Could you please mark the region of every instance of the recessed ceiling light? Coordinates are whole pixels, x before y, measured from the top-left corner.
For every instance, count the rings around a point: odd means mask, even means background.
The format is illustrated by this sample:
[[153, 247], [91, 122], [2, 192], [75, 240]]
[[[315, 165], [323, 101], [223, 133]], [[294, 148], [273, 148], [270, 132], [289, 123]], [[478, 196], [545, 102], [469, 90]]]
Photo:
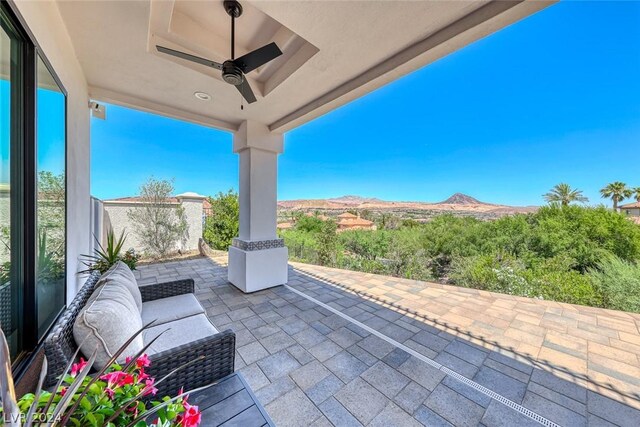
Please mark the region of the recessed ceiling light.
[[197, 99], [205, 101], [207, 101], [211, 99], [211, 96], [208, 94], [207, 93], [198, 91], [199, 92], [195, 92], [194, 95]]

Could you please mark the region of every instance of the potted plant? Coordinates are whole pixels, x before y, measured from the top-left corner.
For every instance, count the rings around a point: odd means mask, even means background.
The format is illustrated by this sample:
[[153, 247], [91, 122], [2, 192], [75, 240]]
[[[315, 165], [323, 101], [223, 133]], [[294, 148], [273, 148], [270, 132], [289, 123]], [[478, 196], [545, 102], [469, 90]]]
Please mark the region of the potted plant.
[[[0, 328], [0, 397], [2, 404], [0, 411], [0, 425], [6, 424], [12, 427], [29, 427], [34, 425], [112, 427], [120, 426], [141, 427], [195, 427], [199, 425], [201, 417], [198, 407], [188, 403], [188, 393], [181, 393], [177, 396], [155, 399], [156, 386], [165, 380], [170, 374], [157, 381], [144, 372], [150, 366], [150, 362], [143, 350], [132, 358], [127, 358], [123, 365], [114, 362], [140, 332], [143, 328], [126, 342], [114, 355], [107, 367], [89, 375], [96, 355], [95, 351], [86, 361], [81, 357], [78, 363], [73, 363], [77, 356], [77, 352], [53, 391], [42, 391], [42, 385], [46, 374], [47, 362], [44, 358], [40, 379], [35, 392], [26, 394], [20, 398], [16, 398], [11, 370], [8, 346], [4, 334]], [[182, 367], [201, 360], [197, 358]]]
[[107, 271], [110, 267], [119, 261], [123, 261], [131, 270], [135, 270], [140, 256], [136, 254], [133, 248], [128, 249], [123, 255], [121, 252], [126, 240], [126, 236], [123, 230], [117, 240], [112, 229], [107, 232], [106, 247], [103, 247], [99, 240], [94, 235], [97, 245], [93, 255], [81, 255], [81, 262], [88, 268], [79, 273], [89, 273], [96, 271], [103, 273]]

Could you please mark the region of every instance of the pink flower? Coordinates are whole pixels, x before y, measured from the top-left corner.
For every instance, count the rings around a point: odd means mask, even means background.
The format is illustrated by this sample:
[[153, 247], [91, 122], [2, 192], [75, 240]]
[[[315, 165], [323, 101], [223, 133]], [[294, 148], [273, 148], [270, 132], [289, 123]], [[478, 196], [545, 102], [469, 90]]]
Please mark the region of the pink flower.
[[199, 410], [198, 411], [198, 406], [193, 406], [186, 402], [186, 399], [183, 403], [184, 410], [182, 422], [183, 427], [195, 427], [199, 425], [201, 421], [201, 414]]
[[138, 368], [150, 367], [150, 361], [147, 355], [148, 354], [142, 354], [136, 361]]
[[133, 384], [135, 383], [135, 379], [133, 375], [125, 373], [125, 374], [122, 378], [118, 384], [119, 385], [128, 385]]
[[104, 390], [109, 399], [113, 399], [115, 391], [109, 387], [106, 387], [105, 390]]
[[100, 379], [108, 382], [109, 386], [118, 385], [122, 380], [122, 378], [127, 374], [121, 371], [113, 371], [115, 372], [108, 373], [101, 376]]
[[133, 404], [133, 405], [127, 408], [126, 411], [132, 414], [134, 418], [137, 417], [138, 413], [138, 408], [137, 404]]
[[120, 386], [133, 384], [135, 383], [135, 379], [133, 375], [122, 371], [115, 371], [110, 373], [102, 375], [100, 379], [108, 382], [109, 386], [110, 387], [114, 385]]
[[60, 395], [63, 396], [65, 395], [68, 389], [67, 387], [62, 387], [59, 391]]
[[145, 396], [150, 395], [148, 394], [155, 395], [156, 394], [158, 390], [154, 385], [155, 379], [151, 378], [145, 380], [145, 389], [144, 387], [143, 395]]
[[125, 364], [127, 364], [131, 362], [132, 358], [131, 356], [127, 356], [125, 359]]
[[79, 362], [72, 365], [71, 371], [70, 374], [73, 378], [74, 377], [83, 369], [84, 369], [88, 362], [86, 361], [81, 357]]

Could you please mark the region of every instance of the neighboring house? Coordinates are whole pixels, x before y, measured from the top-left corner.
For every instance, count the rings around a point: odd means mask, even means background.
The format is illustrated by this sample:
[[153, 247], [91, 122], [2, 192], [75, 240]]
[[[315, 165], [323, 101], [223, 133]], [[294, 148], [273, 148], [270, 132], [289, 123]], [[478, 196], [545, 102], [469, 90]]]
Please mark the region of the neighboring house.
[[640, 217], [640, 201], [635, 202], [619, 206], [620, 212], [624, 213], [629, 216], [632, 217]]
[[[135, 232], [135, 228], [128, 217], [128, 211], [144, 204], [140, 197], [126, 197], [101, 201], [103, 214], [101, 220], [102, 224], [98, 228], [102, 234], [100, 240], [104, 242], [107, 230], [113, 229], [117, 237], [124, 230], [127, 235], [126, 248], [133, 248], [137, 251], [142, 251], [142, 246]], [[206, 197], [193, 192], [187, 192], [168, 199], [167, 204], [175, 210], [181, 205], [184, 210], [188, 226], [187, 240], [177, 244], [176, 251], [190, 251], [198, 249], [198, 242], [203, 234], [203, 220], [205, 213], [205, 208]]]
[[350, 230], [354, 229], [375, 230], [376, 228], [374, 222], [362, 218], [358, 215], [354, 215], [350, 213], [346, 212], [337, 216], [338, 220], [337, 224], [338, 226], [338, 231]]

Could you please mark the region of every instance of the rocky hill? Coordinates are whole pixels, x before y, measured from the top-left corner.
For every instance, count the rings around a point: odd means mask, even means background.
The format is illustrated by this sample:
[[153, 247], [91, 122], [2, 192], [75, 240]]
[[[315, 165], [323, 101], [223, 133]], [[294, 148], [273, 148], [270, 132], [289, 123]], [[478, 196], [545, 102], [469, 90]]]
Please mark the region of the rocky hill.
[[470, 205], [479, 205], [486, 204], [472, 197], [465, 194], [459, 193], [455, 193], [446, 200], [439, 203], [440, 204], [449, 204]]

